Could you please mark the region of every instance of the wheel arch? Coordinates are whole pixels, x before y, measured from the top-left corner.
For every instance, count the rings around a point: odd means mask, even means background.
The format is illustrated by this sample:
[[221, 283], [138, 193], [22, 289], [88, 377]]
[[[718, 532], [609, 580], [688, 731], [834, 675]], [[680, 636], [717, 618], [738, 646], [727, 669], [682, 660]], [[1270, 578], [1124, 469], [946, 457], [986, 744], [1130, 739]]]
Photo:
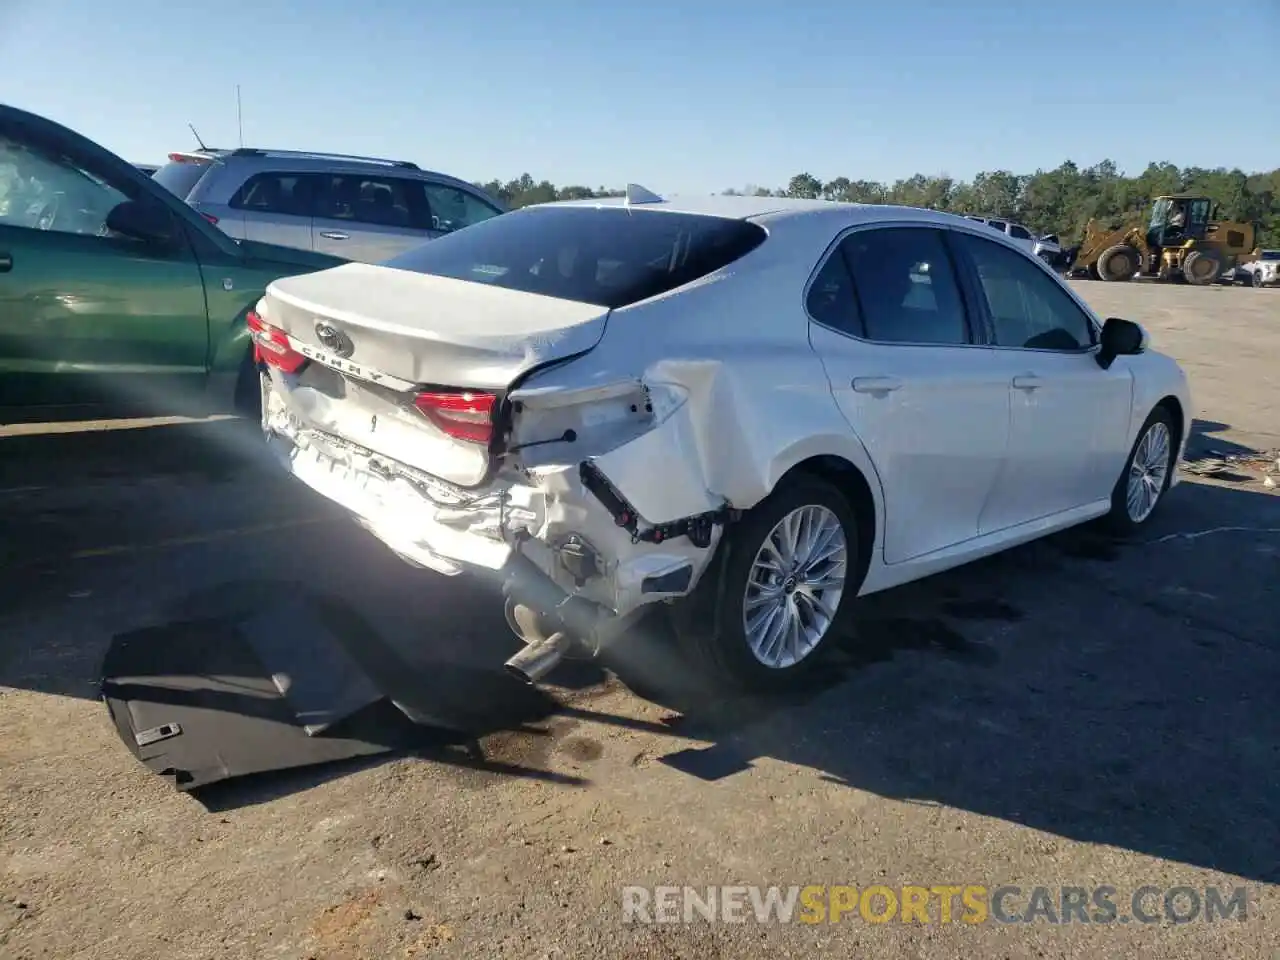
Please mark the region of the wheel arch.
[[1152, 410], [1163, 408], [1168, 412], [1171, 418], [1174, 432], [1174, 439], [1173, 448], [1180, 453], [1188, 428], [1182, 403], [1177, 397], [1168, 393], [1153, 405]]
[[812, 477], [828, 482], [842, 493], [853, 509], [858, 526], [858, 555], [857, 582], [861, 582], [868, 572], [883, 528], [881, 503], [878, 494], [878, 478], [874, 487], [864, 471], [848, 459], [837, 454], [814, 454], [794, 463], [776, 481], [774, 489], [780, 488], [793, 478]]
[[245, 369], [251, 364], [252, 342], [246, 320], [247, 314], [256, 307], [261, 295], [257, 294], [250, 302], [243, 305], [228, 323], [210, 324], [210, 356], [207, 392], [211, 406], [218, 413], [242, 413]]

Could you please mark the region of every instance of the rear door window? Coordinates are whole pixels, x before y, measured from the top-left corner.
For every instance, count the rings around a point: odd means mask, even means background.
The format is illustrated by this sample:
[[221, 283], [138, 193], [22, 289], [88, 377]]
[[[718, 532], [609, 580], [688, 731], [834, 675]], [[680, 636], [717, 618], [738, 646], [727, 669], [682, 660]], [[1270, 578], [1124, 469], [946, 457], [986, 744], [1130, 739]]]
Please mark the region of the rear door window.
[[313, 176], [303, 174], [283, 172], [269, 172], [254, 175], [247, 180], [232, 197], [229, 205], [235, 209], [256, 213], [271, 213], [307, 217], [311, 216]]
[[104, 236], [106, 217], [113, 208], [130, 197], [51, 144], [33, 138], [29, 141], [0, 131], [0, 225], [91, 236]]
[[543, 207], [528, 208], [488, 219], [415, 248], [386, 262], [386, 266], [613, 308], [623, 307], [677, 288], [732, 263], [761, 244], [768, 234], [758, 225], [747, 221], [702, 215], [611, 207]]
[[823, 325], [843, 333], [858, 337], [864, 336], [852, 279], [844, 257], [837, 248], [827, 259], [813, 281], [806, 299], [806, 307], [811, 317]]
[[382, 177], [359, 174], [324, 176], [316, 203], [315, 216], [319, 218], [385, 227], [429, 230], [429, 222], [420, 198], [422, 191], [415, 189], [421, 182], [394, 177]]
[[993, 228], [1001, 232], [1005, 232], [1007, 226], [1005, 222], [997, 220], [987, 220], [987, 224]]
[[880, 342], [922, 344], [969, 344], [970, 334], [964, 305], [949, 255], [940, 232], [934, 229], [910, 227], [874, 229], [853, 233], [841, 243], [840, 250], [852, 276], [865, 337]]
[[1027, 229], [1018, 225], [1011, 225], [1009, 229], [1009, 235], [1014, 238], [1019, 239], [1031, 239], [1031, 234]]

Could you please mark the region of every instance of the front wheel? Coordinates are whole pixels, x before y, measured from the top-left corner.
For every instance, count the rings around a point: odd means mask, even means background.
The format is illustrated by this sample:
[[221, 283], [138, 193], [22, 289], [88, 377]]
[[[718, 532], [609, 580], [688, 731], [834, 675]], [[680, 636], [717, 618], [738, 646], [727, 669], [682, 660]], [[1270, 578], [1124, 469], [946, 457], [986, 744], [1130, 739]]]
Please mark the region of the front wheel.
[[1097, 261], [1096, 268], [1101, 279], [1113, 282], [1130, 281], [1137, 272], [1142, 261], [1138, 250], [1126, 244], [1117, 244], [1104, 251]]
[[1125, 534], [1132, 533], [1145, 524], [1154, 513], [1168, 489], [1176, 466], [1176, 449], [1172, 417], [1164, 407], [1157, 407], [1149, 416], [1141, 429], [1112, 494], [1112, 507], [1107, 519], [1114, 532]]
[[760, 690], [784, 688], [811, 671], [846, 626], [849, 612], [860, 585], [858, 524], [853, 510], [841, 492], [825, 480], [807, 477], [788, 482], [755, 507], [742, 521], [726, 533], [720, 567], [708, 571], [706, 587], [712, 591], [710, 615], [687, 617], [677, 624], [683, 642], [718, 679], [738, 687]]

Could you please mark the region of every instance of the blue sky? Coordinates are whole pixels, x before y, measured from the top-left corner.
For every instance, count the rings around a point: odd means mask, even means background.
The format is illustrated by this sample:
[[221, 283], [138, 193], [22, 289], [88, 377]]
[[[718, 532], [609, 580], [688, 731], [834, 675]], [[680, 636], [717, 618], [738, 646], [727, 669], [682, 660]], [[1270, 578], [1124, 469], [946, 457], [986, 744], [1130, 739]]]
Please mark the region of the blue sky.
[[168, 151], [193, 146], [188, 121], [213, 145], [237, 144], [235, 85], [242, 85], [245, 142], [251, 145], [350, 152], [403, 158], [471, 179], [510, 178], [527, 171], [537, 179], [594, 186], [640, 182], [660, 192], [704, 192], [753, 184], [780, 186], [794, 173], [887, 180], [922, 172], [968, 178], [981, 169], [1054, 167], [1068, 157], [1083, 165], [1109, 157], [1134, 172], [1151, 160], [1255, 170], [1280, 166], [1279, 0], [1238, 8], [1175, 0], [1162, 5], [1074, 3], [916, 0], [895, 3], [657, 0], [613, 5], [604, 0], [445, 3], [440, 0], [164, 0], [0, 0], [0, 100], [57, 119], [135, 162], [161, 161]]

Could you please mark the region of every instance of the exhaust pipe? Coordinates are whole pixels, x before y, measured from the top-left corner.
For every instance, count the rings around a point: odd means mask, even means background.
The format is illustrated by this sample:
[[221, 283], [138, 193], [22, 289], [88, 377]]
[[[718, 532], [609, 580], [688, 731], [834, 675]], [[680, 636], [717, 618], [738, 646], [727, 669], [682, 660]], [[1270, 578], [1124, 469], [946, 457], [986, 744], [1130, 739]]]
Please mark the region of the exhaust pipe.
[[525, 646], [504, 664], [504, 669], [511, 675], [527, 684], [533, 685], [552, 670], [564, 657], [572, 645], [569, 635], [563, 630], [555, 630], [549, 636], [544, 625], [546, 621], [537, 611], [527, 605], [508, 598], [504, 607], [504, 612], [508, 626], [516, 636], [524, 642]]
[[535, 684], [555, 667], [575, 646], [575, 640], [590, 642], [598, 639], [598, 628], [609, 620], [600, 607], [588, 600], [570, 596], [526, 557], [516, 554], [509, 562], [504, 587], [506, 598], [504, 609], [508, 627], [527, 645], [505, 663], [504, 670], [526, 683]]
[[534, 685], [561, 661], [570, 648], [572, 641], [562, 630], [546, 638], [527, 643], [525, 647], [509, 659], [504, 665], [506, 672], [527, 684]]

